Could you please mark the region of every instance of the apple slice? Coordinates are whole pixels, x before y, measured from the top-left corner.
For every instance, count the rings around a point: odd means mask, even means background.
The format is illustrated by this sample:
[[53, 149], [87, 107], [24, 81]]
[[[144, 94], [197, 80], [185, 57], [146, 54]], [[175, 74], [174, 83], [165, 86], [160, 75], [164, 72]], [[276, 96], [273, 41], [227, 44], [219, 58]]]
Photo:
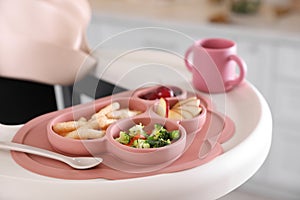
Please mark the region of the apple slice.
[[178, 112], [170, 109], [168, 114], [168, 118], [176, 120], [182, 120], [183, 118], [183, 116]]
[[156, 113], [162, 117], [166, 117], [166, 118], [168, 117], [169, 107], [168, 100], [167, 102], [164, 98], [160, 98], [159, 101], [159, 102], [156, 109]]
[[195, 96], [193, 97], [191, 97], [187, 99], [182, 100], [176, 103], [173, 107], [174, 108], [175, 108], [182, 105], [186, 104], [188, 105], [192, 105], [199, 106], [200, 104], [200, 99], [196, 99], [198, 98]]
[[186, 103], [180, 105], [186, 105], [195, 106], [199, 106], [200, 104], [200, 99], [197, 99], [193, 101], [189, 101]]
[[191, 119], [195, 116], [191, 115], [193, 114], [186, 110], [181, 110], [181, 115], [182, 115], [184, 119]]
[[184, 104], [184, 105], [178, 107], [175, 109], [181, 109], [182, 111], [184, 110], [190, 112], [193, 116], [194, 117], [198, 115], [199, 115], [200, 111], [201, 113], [202, 108], [198, 106], [194, 106], [194, 105], [192, 106]]
[[183, 119], [190, 119], [194, 117], [192, 113], [187, 110], [183, 110], [179, 107], [170, 109], [171, 110], [181, 114]]

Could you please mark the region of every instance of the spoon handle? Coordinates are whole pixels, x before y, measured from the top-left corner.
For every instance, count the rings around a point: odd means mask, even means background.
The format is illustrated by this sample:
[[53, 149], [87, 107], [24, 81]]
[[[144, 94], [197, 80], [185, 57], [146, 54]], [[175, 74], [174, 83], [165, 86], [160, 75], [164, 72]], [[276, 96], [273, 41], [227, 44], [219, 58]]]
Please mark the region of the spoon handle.
[[50, 158], [64, 162], [65, 162], [64, 158], [66, 158], [66, 156], [50, 151], [43, 149], [27, 145], [10, 142], [6, 142], [0, 141], [0, 149], [11, 150], [28, 153], [37, 155], [45, 157]]

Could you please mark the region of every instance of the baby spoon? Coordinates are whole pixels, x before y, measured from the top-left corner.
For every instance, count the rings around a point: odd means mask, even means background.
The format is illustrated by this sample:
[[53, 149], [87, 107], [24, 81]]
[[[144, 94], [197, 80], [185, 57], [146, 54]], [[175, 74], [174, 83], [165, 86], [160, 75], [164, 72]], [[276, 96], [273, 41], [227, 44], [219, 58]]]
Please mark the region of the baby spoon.
[[11, 150], [23, 152], [37, 155], [57, 160], [63, 162], [76, 169], [88, 169], [96, 166], [100, 164], [103, 160], [102, 158], [96, 157], [71, 157], [60, 154], [54, 152], [39, 148], [30, 146], [28, 145], [21, 144], [10, 142], [4, 142], [0, 141], [0, 149]]

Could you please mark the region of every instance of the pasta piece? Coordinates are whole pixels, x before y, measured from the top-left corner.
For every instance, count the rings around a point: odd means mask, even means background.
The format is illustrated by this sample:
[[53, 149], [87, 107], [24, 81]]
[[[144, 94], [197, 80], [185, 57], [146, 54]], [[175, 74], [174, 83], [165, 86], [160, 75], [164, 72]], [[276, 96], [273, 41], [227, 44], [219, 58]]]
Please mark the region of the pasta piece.
[[101, 138], [105, 135], [105, 131], [103, 130], [99, 130], [89, 129], [85, 127], [80, 127], [80, 128], [74, 131], [68, 133], [65, 137], [75, 139], [92, 139]]
[[140, 113], [139, 111], [129, 110], [128, 108], [126, 109], [115, 110], [108, 113], [105, 115], [109, 118], [118, 119], [121, 119], [131, 117], [136, 115]]
[[118, 120], [116, 119], [110, 119], [105, 116], [101, 116], [103, 117], [99, 117], [97, 120], [98, 124], [99, 124], [99, 128], [103, 130], [106, 130], [108, 126], [115, 122], [116, 121]]
[[105, 115], [110, 112], [120, 109], [120, 104], [118, 102], [114, 102], [112, 103], [107, 106], [103, 108], [92, 116], [91, 118], [93, 119], [98, 118], [101, 116]]
[[62, 135], [71, 131], [73, 131], [80, 127], [80, 126], [84, 126], [87, 122], [86, 119], [80, 119], [82, 120], [75, 121], [61, 122], [54, 125], [53, 126], [53, 130], [57, 133], [61, 135]]

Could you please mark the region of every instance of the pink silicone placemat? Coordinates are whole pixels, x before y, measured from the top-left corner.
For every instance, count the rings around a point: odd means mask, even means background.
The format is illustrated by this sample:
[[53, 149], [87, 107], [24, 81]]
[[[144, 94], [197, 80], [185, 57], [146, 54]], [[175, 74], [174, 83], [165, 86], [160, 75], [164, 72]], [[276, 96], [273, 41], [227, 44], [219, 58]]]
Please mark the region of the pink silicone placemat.
[[[127, 163], [119, 160], [110, 154], [100, 155], [104, 157], [104, 161], [107, 160], [111, 162], [119, 162], [120, 166], [119, 169], [113, 169], [103, 163], [96, 167], [88, 170], [76, 170], [61, 162], [42, 157], [19, 152], [12, 151], [12, 157], [19, 165], [32, 172], [42, 175], [55, 178], [77, 180], [103, 178], [105, 179], [116, 180], [155, 175], [159, 174], [176, 172], [196, 167], [206, 163], [223, 153], [222, 148], [220, 144], [230, 139], [233, 135], [235, 131], [235, 127], [233, 121], [226, 116], [209, 111], [207, 113], [207, 120], [203, 128], [197, 132], [188, 134], [186, 151], [176, 160], [164, 166], [155, 168], [153, 166], [147, 169], [138, 172], [134, 172], [134, 168], [141, 167], [142, 166], [131, 166]], [[54, 151], [47, 139], [46, 124], [55, 116], [61, 113], [63, 111], [59, 111], [47, 114], [46, 114], [36, 118], [27, 123], [18, 131], [13, 140], [13, 142], [30, 145]], [[204, 157], [199, 158], [199, 154], [203, 146], [205, 140], [212, 139], [208, 137], [217, 138], [218, 142], [206, 153]], [[213, 136], [207, 135], [208, 131], [211, 127], [218, 132], [212, 134]], [[133, 171], [122, 171], [122, 164], [127, 169], [131, 167]]]

